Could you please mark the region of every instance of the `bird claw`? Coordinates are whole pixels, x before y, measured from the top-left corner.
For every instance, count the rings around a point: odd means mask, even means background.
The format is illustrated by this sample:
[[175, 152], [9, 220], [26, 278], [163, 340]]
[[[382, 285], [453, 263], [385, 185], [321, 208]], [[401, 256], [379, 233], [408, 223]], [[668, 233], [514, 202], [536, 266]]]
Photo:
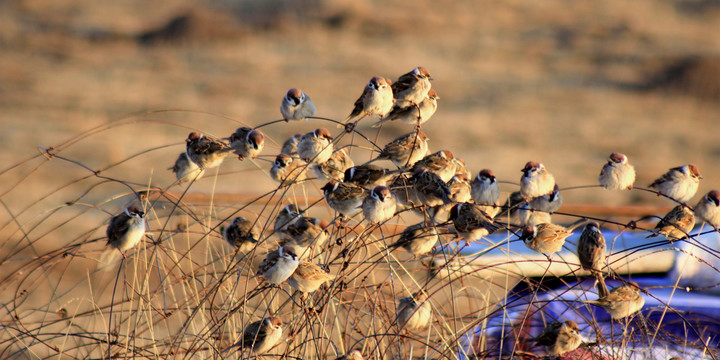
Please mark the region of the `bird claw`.
[[344, 125], [344, 131], [348, 133], [352, 133], [356, 127], [357, 123], [355, 122], [350, 122]]

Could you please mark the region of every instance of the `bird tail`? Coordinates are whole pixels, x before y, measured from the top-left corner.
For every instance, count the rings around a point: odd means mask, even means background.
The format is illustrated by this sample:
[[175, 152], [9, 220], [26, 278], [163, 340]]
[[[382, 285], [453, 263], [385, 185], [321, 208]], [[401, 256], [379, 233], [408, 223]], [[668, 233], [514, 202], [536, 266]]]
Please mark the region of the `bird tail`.
[[609, 293], [609, 292], [605, 283], [603, 274], [599, 272], [596, 272], [595, 275], [599, 297], [602, 298], [606, 297]]
[[115, 267], [115, 266], [122, 258], [118, 250], [114, 248], [109, 247], [103, 251], [100, 256], [98, 262], [98, 267], [103, 271], [109, 271]]
[[384, 123], [390, 120], [387, 116], [381, 118], [376, 122], [372, 124], [371, 125], [372, 128], [376, 128], [381, 126]]

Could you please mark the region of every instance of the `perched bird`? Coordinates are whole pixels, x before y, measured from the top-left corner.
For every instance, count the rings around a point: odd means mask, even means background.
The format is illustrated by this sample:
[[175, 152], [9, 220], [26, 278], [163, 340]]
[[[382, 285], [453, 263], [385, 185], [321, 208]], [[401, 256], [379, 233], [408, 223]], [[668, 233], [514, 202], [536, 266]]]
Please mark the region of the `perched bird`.
[[285, 231], [290, 239], [281, 242], [281, 245], [290, 245], [301, 258], [304, 258], [307, 253], [307, 250], [311, 247], [324, 245], [327, 241], [329, 235], [326, 229], [330, 224], [325, 220], [311, 217], [300, 217], [297, 221], [287, 227]]
[[553, 191], [555, 184], [555, 180], [552, 174], [549, 173], [542, 163], [529, 161], [522, 170], [523, 174], [521, 177], [521, 185], [520, 190], [523, 197], [528, 201], [534, 198], [544, 195], [549, 194]]
[[291, 236], [287, 232], [287, 228], [298, 220], [302, 217], [296, 204], [288, 204], [279, 212], [274, 223], [274, 227], [273, 227], [275, 234], [279, 237], [281, 241], [287, 241], [291, 239]]
[[371, 189], [376, 186], [385, 186], [389, 180], [391, 180], [395, 171], [391, 171], [372, 164], [364, 164], [362, 165], [354, 166], [347, 169], [344, 174], [344, 182], [357, 185], [367, 189]]
[[343, 216], [348, 217], [356, 213], [360, 209], [366, 193], [365, 189], [356, 185], [332, 180], [320, 189], [323, 190], [324, 197], [329, 206]]
[[655, 228], [655, 232], [647, 237], [651, 237], [663, 235], [670, 241], [678, 240], [687, 237], [689, 232], [694, 228], [695, 222], [695, 217], [693, 211], [684, 205], [678, 205], [672, 209], [659, 221]]
[[196, 164], [189, 159], [187, 153], [183, 152], [184, 153], [180, 153], [173, 167], [169, 168], [174, 173], [179, 184], [199, 179], [204, 175], [204, 169], [201, 168]]
[[106, 230], [107, 240], [106, 246], [110, 248], [119, 250], [124, 258], [125, 252], [138, 244], [144, 235], [146, 230], [146, 226], [144, 217], [145, 213], [137, 206], [132, 206], [127, 208], [121, 213], [111, 218], [108, 226]]
[[299, 121], [304, 120], [308, 117], [316, 116], [316, 108], [309, 96], [304, 93], [301, 89], [296, 88], [292, 88], [287, 91], [281, 102], [280, 111], [285, 121], [289, 123], [289, 120], [295, 120]]
[[360, 97], [355, 101], [353, 109], [349, 116], [345, 119], [344, 124], [352, 119], [362, 115], [362, 117], [376, 115], [382, 118], [389, 113], [393, 106], [393, 92], [391, 81], [383, 77], [375, 76], [369, 81]]
[[243, 336], [239, 345], [243, 348], [250, 348], [254, 354], [262, 354], [267, 352], [278, 343], [282, 336], [282, 320], [276, 316], [258, 321], [256, 321], [248, 325], [243, 332]]
[[397, 103], [392, 109], [389, 114], [372, 125], [372, 127], [378, 127], [382, 124], [388, 121], [400, 120], [406, 123], [418, 126], [428, 121], [433, 116], [437, 109], [439, 97], [434, 89], [430, 89], [427, 95], [417, 106], [404, 102], [400, 104]]
[[438, 206], [451, 203], [450, 195], [450, 191], [447, 185], [439, 176], [432, 172], [424, 169], [416, 170], [416, 171], [410, 180], [418, 200], [424, 205], [428, 207]]
[[608, 295], [608, 290], [605, 283], [603, 274], [601, 271], [606, 262], [606, 244], [604, 236], [600, 230], [597, 222], [590, 222], [585, 227], [577, 243], [577, 255], [582, 269], [589, 271], [596, 278], [599, 296], [603, 297]]
[[429, 325], [431, 316], [431, 306], [424, 293], [420, 290], [410, 297], [399, 299], [397, 310], [397, 322], [399, 329], [405, 329], [409, 331], [421, 329], [426, 327]]
[[440, 151], [427, 155], [415, 163], [411, 169], [411, 172], [415, 173], [419, 170], [427, 170], [436, 174], [445, 182], [449, 181], [456, 173], [456, 164], [454, 161], [453, 163], [454, 155], [450, 150], [440, 150]]
[[274, 223], [274, 231], [276, 232], [286, 230], [288, 226], [293, 224], [298, 221], [302, 216], [296, 204], [288, 204], [279, 212]]
[[345, 171], [354, 165], [353, 161], [350, 157], [346, 148], [342, 148], [335, 151], [327, 161], [319, 164], [313, 164], [312, 167], [316, 177], [323, 182], [334, 180], [342, 181], [345, 175]]
[[420, 204], [420, 201], [415, 190], [413, 185], [412, 178], [403, 173], [396, 176], [390, 186], [391, 191], [396, 199], [398, 206], [402, 208], [409, 207]]
[[467, 202], [471, 201], [471, 186], [469, 178], [464, 174], [457, 174], [453, 176], [447, 184], [450, 191], [450, 197], [451, 201], [456, 203]]
[[256, 158], [260, 153], [264, 147], [264, 134], [259, 130], [246, 127], [240, 127], [229, 137], [230, 145], [240, 160], [247, 158]]
[[439, 240], [439, 234], [436, 226], [427, 226], [424, 222], [422, 222], [405, 228], [400, 235], [399, 240], [387, 246], [391, 249], [402, 247], [416, 257], [426, 254], [432, 250]]
[[283, 143], [280, 153], [285, 154], [292, 156], [299, 156], [297, 153], [297, 146], [303, 134], [298, 133], [293, 135], [289, 138]]
[[632, 189], [636, 176], [635, 170], [633, 166], [629, 164], [627, 156], [620, 153], [612, 153], [609, 158], [608, 162], [604, 165], [599, 175], [598, 179], [600, 186], [601, 186], [609, 190], [628, 190]]
[[561, 207], [563, 202], [563, 198], [559, 191], [559, 187], [556, 183], [551, 193], [536, 197], [530, 200], [528, 204], [531, 209], [551, 214], [557, 211]]
[[376, 159], [370, 161], [385, 160], [390, 160], [399, 168], [404, 169], [408, 168], [427, 155], [428, 149], [428, 139], [425, 133], [421, 131], [409, 133], [397, 138], [386, 145]]
[[346, 354], [339, 357], [335, 360], [363, 360], [363, 356], [360, 350], [355, 349]]
[[333, 153], [333, 140], [329, 130], [323, 128], [319, 128], [302, 136], [297, 146], [297, 149], [299, 157], [309, 163], [324, 163], [330, 158]]
[[525, 202], [516, 207], [514, 214], [518, 221], [518, 225], [522, 227], [527, 226], [533, 226], [545, 223], [552, 224], [552, 219], [550, 213], [540, 211], [536, 211], [532, 209], [529, 203]]
[[269, 172], [272, 179], [280, 183], [294, 183], [306, 180], [307, 178], [307, 172], [308, 164], [304, 161], [286, 154], [278, 154]]
[[[508, 218], [512, 219], [512, 218], [517, 216], [518, 209], [523, 205], [521, 204], [526, 204], [525, 199], [519, 190], [515, 192], [512, 192], [506, 200], [502, 207], [502, 211], [495, 218], [502, 218], [506, 219]], [[528, 210], [530, 205], [527, 205]]]
[[685, 203], [691, 199], [697, 191], [699, 186], [699, 182], [702, 177], [698, 169], [695, 165], [690, 164], [672, 168], [648, 186], [654, 189], [660, 193], [681, 203]]
[[493, 171], [489, 169], [482, 169], [474, 179], [471, 185], [472, 189], [471, 193], [473, 201], [477, 204], [482, 205], [490, 205], [497, 204], [500, 194], [500, 188]]
[[704, 196], [701, 199], [694, 208], [695, 215], [713, 227], [717, 231], [720, 226], [720, 191], [716, 190], [712, 190]]
[[220, 165], [224, 159], [233, 149], [226, 144], [220, 141], [211, 139], [205, 136], [204, 134], [196, 132], [191, 132], [186, 141], [186, 152], [190, 160], [202, 169], [206, 169], [216, 167]]
[[428, 95], [431, 88], [431, 83], [432, 77], [430, 73], [426, 68], [420, 66], [407, 73], [400, 76], [396, 82], [392, 84], [392, 91], [396, 104], [400, 106], [407, 106], [420, 104]]
[[560, 251], [565, 242], [566, 238], [572, 235], [572, 230], [556, 224], [543, 223], [538, 225], [533, 226], [529, 225], [523, 228], [522, 234], [520, 238], [524, 241], [525, 245], [530, 249], [543, 254], [549, 255]]
[[223, 237], [230, 245], [238, 249], [242, 253], [250, 252], [257, 245], [260, 238], [258, 230], [254, 226], [253, 222], [242, 217], [236, 217], [231, 224], [223, 229]]
[[372, 189], [368, 195], [363, 201], [361, 206], [365, 219], [371, 224], [377, 224], [388, 220], [394, 216], [396, 209], [396, 201], [388, 187], [384, 186], [377, 186]]
[[495, 217], [501, 209], [498, 205], [499, 205], [500, 188], [493, 171], [489, 169], [482, 169], [473, 180], [471, 184], [471, 198], [476, 204], [481, 205], [482, 210], [492, 217]]
[[329, 274], [319, 266], [309, 261], [302, 261], [293, 274], [287, 281], [290, 286], [299, 291], [305, 294], [315, 292], [323, 284], [334, 279], [334, 275]]
[[276, 250], [269, 252], [258, 268], [257, 275], [261, 275], [271, 284], [279, 285], [290, 277], [297, 267], [299, 263], [299, 261], [294, 248], [290, 246], [281, 246]]
[[468, 180], [472, 177], [472, 173], [467, 169], [465, 160], [461, 158], [453, 158], [452, 161], [455, 165], [455, 169], [454, 176], [460, 175], [464, 175]]
[[619, 319], [627, 317], [642, 309], [645, 303], [645, 300], [640, 293], [639, 287], [635, 283], [631, 282], [630, 283], [617, 287], [609, 292], [608, 296], [601, 297], [597, 300], [582, 301], [585, 303], [601, 307], [607, 311], [613, 319]]
[[494, 223], [491, 217], [484, 213], [476, 204], [464, 202], [456, 204], [451, 210], [449, 220], [453, 222], [453, 229], [458, 236], [463, 238], [468, 243], [472, 241], [477, 240], [485, 236], [498, 230], [500, 226]]
[[569, 320], [562, 323], [558, 322], [553, 322], [547, 326], [536, 340], [536, 345], [541, 345], [545, 346], [548, 353], [553, 356], [560, 356], [576, 349], [581, 345], [583, 341], [578, 324], [571, 320]]

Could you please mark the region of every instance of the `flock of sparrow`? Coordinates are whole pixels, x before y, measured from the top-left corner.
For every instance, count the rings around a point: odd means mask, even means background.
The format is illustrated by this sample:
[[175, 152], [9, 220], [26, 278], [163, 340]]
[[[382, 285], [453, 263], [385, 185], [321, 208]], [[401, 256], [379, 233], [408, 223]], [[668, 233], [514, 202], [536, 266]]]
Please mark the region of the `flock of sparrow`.
[[[422, 222], [406, 227], [388, 249], [403, 248], [416, 257], [429, 253], [435, 248], [444, 229], [469, 243], [501, 229], [521, 228], [519, 237], [528, 248], [548, 256], [559, 251], [574, 229], [552, 223], [550, 215], [562, 205], [562, 198], [553, 176], [542, 163], [532, 161], [525, 163], [520, 180], [520, 190], [512, 193], [503, 205], [500, 201], [500, 186], [493, 171], [484, 168], [473, 177], [463, 161], [447, 149], [429, 153], [428, 138], [419, 127], [431, 118], [437, 109], [437, 94], [431, 87], [429, 70], [417, 67], [394, 82], [379, 76], [371, 78], [345, 122], [337, 124], [351, 133], [358, 121], [367, 117], [377, 118], [374, 128], [388, 121], [400, 120], [414, 126], [414, 130], [386, 144], [373, 160], [360, 165], [354, 165], [347, 147], [338, 148], [328, 128], [319, 128], [305, 134], [295, 134], [285, 141], [269, 172], [270, 176], [283, 186], [314, 180], [320, 180], [325, 201], [339, 215], [336, 223], [341, 224], [358, 213], [371, 226], [378, 226], [404, 211], [414, 211], [425, 217]], [[335, 277], [310, 260], [315, 249], [323, 246], [328, 241], [330, 221], [306, 216], [295, 204], [289, 204], [280, 211], [274, 224], [274, 232], [279, 238], [279, 248], [269, 252], [258, 268], [257, 274], [271, 284], [280, 285], [285, 282], [303, 294], [311, 293]], [[720, 192], [714, 190], [704, 195], [693, 208], [687, 205], [697, 191], [701, 176], [697, 167], [689, 164], [673, 168], [650, 184], [650, 188], [678, 204], [659, 222], [653, 235], [663, 235], [671, 241], [686, 237], [694, 225], [696, 216], [717, 229], [720, 224]], [[240, 127], [227, 139], [214, 139], [195, 131], [188, 135], [185, 152], [181, 153], [172, 169], [179, 183], [196, 181], [208, 169], [218, 166], [232, 152], [241, 160], [258, 156], [264, 148], [264, 134], [258, 129]], [[644, 304], [640, 288], [631, 281], [609, 291], [605, 285], [606, 244], [597, 222], [587, 222], [578, 241], [577, 252], [582, 268], [591, 272], [597, 281], [599, 299], [586, 302], [604, 308], [615, 319], [625, 318], [640, 310]], [[146, 229], [144, 213], [140, 207], [132, 206], [112, 218], [107, 229], [108, 247], [119, 250], [123, 255], [140, 241]], [[248, 325], [237, 345], [250, 349], [255, 354], [262, 354], [274, 347], [281, 339], [283, 321], [277, 317], [269, 317]], [[551, 323], [536, 340], [539, 345], [545, 345], [548, 353], [556, 356], [577, 349], [583, 342], [577, 324], [571, 321]], [[431, 317], [431, 307], [424, 290], [420, 289], [410, 297], [399, 300], [396, 319], [398, 328], [411, 331], [428, 327]], [[614, 152], [600, 171], [598, 182], [602, 188], [619, 191], [633, 189], [635, 171], [625, 155]], [[225, 240], [243, 254], [253, 251], [261, 239], [255, 220], [238, 217], [222, 230]], [[285, 121], [297, 121], [315, 117], [316, 108], [308, 95], [294, 87], [283, 97], [280, 109]], [[383, 168], [372, 163], [383, 160], [393, 162], [394, 169]], [[361, 351], [354, 350], [342, 358], [362, 359]]]

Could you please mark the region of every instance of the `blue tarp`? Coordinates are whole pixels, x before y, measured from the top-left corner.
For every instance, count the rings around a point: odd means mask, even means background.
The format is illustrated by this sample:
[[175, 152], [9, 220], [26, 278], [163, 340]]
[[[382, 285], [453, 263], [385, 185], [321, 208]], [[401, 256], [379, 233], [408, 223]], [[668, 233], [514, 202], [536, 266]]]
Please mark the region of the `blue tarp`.
[[[550, 322], [572, 320], [578, 323], [582, 334], [590, 345], [564, 355], [562, 359], [668, 359], [674, 355], [685, 359], [708, 358], [720, 358], [720, 297], [712, 294], [676, 288], [675, 284], [692, 283], [694, 278], [703, 278], [697, 267], [691, 276], [680, 276], [677, 269], [664, 276], [632, 275], [632, 280], [646, 291], [644, 308], [632, 318], [612, 320], [604, 309], [581, 302], [598, 298], [594, 279], [559, 278], [526, 279], [508, 293], [507, 299], [486, 319], [478, 319], [479, 325], [464, 337], [461, 358], [527, 358], [537, 358], [546, 355], [544, 348], [535, 345], [534, 339]], [[671, 244], [662, 238], [645, 239], [646, 233], [631, 233], [621, 234], [605, 233], [609, 249], [614, 238], [616, 242], [608, 252], [633, 251], [638, 248], [665, 249], [684, 256], [699, 257], [708, 264], [711, 282], [719, 276], [713, 262], [718, 263], [718, 245], [720, 238], [716, 233], [700, 236], [700, 242], [693, 240]], [[521, 242], [510, 242], [511, 254], [521, 254], [528, 251]], [[607, 279], [609, 289], [621, 285], [623, 281]], [[473, 245], [473, 251], [481, 251], [487, 245]], [[575, 251], [574, 245], [568, 242], [566, 252]], [[494, 251], [507, 252], [507, 243]], [[706, 284], [711, 290], [718, 288], [712, 284]], [[502, 241], [496, 238], [489, 241]], [[704, 254], [695, 255], [693, 251]]]

